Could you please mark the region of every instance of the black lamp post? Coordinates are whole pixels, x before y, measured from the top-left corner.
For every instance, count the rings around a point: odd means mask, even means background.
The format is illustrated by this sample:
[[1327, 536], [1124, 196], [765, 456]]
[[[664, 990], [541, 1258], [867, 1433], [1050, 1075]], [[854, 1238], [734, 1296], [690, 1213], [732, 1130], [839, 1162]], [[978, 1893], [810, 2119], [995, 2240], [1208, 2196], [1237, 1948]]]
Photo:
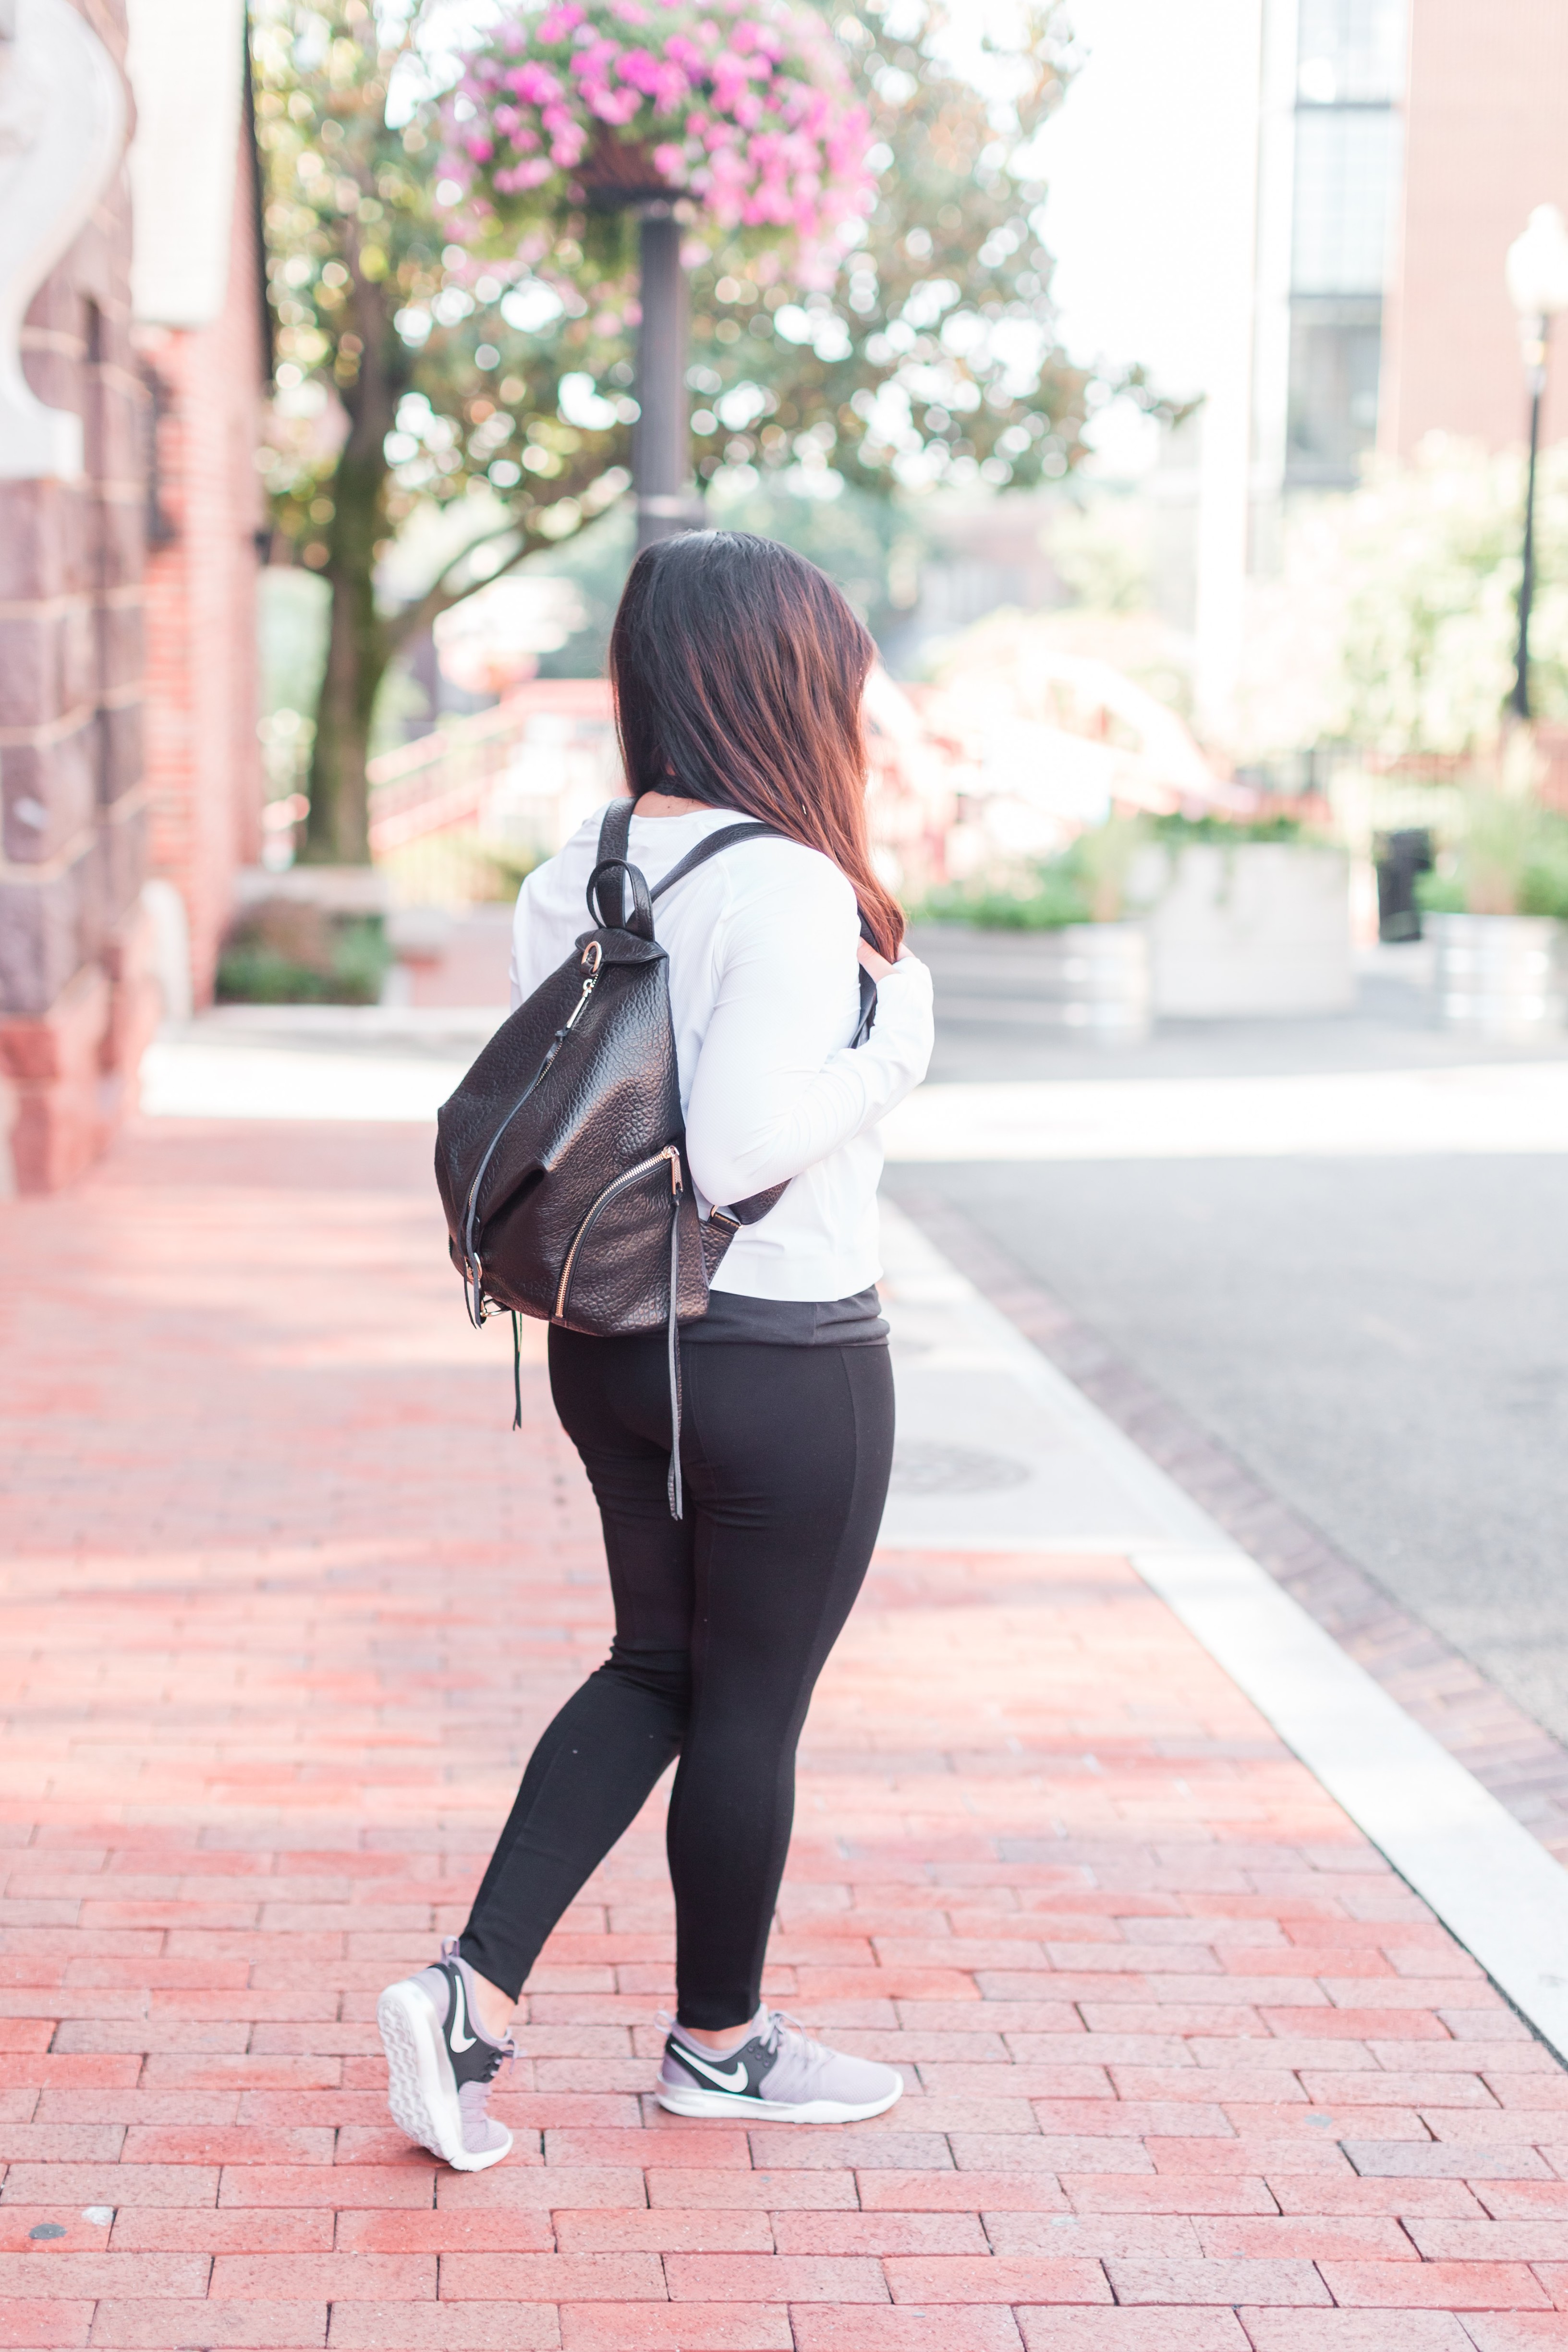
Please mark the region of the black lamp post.
[[637, 520], [637, 551], [662, 538], [703, 526], [703, 500], [691, 486], [689, 407], [686, 378], [689, 318], [688, 281], [680, 259], [681, 229], [670, 199], [655, 199], [639, 206], [641, 325], [638, 342], [637, 392], [640, 414], [634, 434], [633, 464]]
[[637, 516], [637, 552], [659, 539], [704, 525], [703, 501], [692, 486], [689, 443], [689, 405], [686, 383], [689, 320], [689, 289], [680, 257], [681, 232], [676, 208], [681, 195], [660, 177], [647, 147], [601, 133], [595, 140], [583, 176], [591, 208], [635, 212], [639, 226], [640, 326], [636, 391], [640, 414], [633, 436], [633, 468]]
[[1527, 228], [1509, 248], [1506, 266], [1508, 290], [1519, 317], [1530, 404], [1529, 450], [1514, 686], [1509, 706], [1521, 721], [1530, 719], [1529, 634], [1534, 585], [1534, 506], [1542, 400], [1546, 384], [1548, 345], [1552, 318], [1568, 307], [1568, 227], [1556, 205], [1540, 205], [1533, 210]]

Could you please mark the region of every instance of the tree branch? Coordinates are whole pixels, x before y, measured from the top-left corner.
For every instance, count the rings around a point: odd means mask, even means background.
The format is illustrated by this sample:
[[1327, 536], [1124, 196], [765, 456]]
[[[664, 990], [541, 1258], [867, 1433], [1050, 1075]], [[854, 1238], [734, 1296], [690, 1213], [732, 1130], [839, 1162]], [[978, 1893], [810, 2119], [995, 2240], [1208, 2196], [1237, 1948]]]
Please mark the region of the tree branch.
[[[424, 593], [387, 623], [388, 640], [396, 652], [443, 614], [515, 569], [529, 555], [545, 546], [563, 544], [563, 539], [552, 539], [524, 519], [515, 519], [468, 542], [443, 568]], [[520, 546], [494, 570], [456, 590], [449, 588], [450, 576], [476, 549], [515, 533], [519, 534]], [[569, 489], [540, 512], [547, 512], [578, 493]]]
[[[452, 565], [419, 597], [388, 623], [388, 636], [395, 651], [400, 649], [443, 614], [493, 582], [504, 576], [538, 546], [547, 543], [542, 536], [529, 532], [524, 525], [511, 525], [522, 534], [518, 549], [493, 571], [454, 591], [446, 585]], [[492, 532], [472, 544], [478, 546], [508, 532]]]
[[[464, 547], [440, 572], [426, 590], [387, 624], [390, 641], [397, 650], [429, 625], [439, 614], [509, 571], [541, 541], [529, 533], [524, 524], [511, 522], [482, 534]], [[458, 590], [449, 588], [450, 574], [477, 549], [517, 532], [522, 533], [521, 547], [497, 568]]]

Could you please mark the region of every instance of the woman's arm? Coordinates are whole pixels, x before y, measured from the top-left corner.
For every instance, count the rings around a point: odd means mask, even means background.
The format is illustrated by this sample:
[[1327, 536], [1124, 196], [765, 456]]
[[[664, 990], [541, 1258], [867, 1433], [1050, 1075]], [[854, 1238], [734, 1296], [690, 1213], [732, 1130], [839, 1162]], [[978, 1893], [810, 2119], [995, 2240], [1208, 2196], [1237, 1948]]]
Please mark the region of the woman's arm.
[[687, 1113], [688, 1150], [693, 1179], [707, 1199], [721, 1206], [794, 1177], [888, 1114], [923, 1077], [932, 1045], [930, 976], [914, 958], [902, 958], [879, 983], [878, 1018], [869, 1038], [858, 1049], [846, 1045], [857, 1015], [858, 923], [853, 893], [846, 882], [816, 866], [750, 899], [727, 919], [717, 944], [722, 971], [715, 1009], [701, 1049]]

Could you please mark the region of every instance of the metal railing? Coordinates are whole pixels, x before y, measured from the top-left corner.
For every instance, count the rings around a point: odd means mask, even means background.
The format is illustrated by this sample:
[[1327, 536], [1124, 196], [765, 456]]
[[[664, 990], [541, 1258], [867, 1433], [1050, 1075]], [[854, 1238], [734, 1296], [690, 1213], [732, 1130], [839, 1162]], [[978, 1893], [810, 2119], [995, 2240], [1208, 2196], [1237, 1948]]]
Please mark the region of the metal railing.
[[403, 904], [456, 905], [511, 896], [522, 873], [560, 846], [590, 810], [616, 790], [618, 774], [606, 687], [598, 681], [534, 681], [490, 709], [458, 719], [369, 763], [371, 857], [388, 876], [395, 898]]

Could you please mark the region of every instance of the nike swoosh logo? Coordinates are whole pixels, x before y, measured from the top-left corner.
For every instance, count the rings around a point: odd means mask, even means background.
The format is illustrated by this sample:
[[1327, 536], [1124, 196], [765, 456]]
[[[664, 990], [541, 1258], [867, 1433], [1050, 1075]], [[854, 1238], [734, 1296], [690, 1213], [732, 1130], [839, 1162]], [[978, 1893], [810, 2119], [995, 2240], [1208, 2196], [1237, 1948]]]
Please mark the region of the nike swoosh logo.
[[466, 2030], [468, 2023], [463, 1982], [459, 1973], [454, 1969], [454, 2007], [449, 2036], [450, 2045], [454, 2051], [462, 2054], [475, 2045], [475, 2037]]
[[697, 2070], [722, 2089], [738, 2092], [744, 2088], [747, 2078], [744, 2062], [737, 2063], [731, 2072], [727, 2073], [704, 2062], [688, 2045], [677, 2044], [681, 2062]]

